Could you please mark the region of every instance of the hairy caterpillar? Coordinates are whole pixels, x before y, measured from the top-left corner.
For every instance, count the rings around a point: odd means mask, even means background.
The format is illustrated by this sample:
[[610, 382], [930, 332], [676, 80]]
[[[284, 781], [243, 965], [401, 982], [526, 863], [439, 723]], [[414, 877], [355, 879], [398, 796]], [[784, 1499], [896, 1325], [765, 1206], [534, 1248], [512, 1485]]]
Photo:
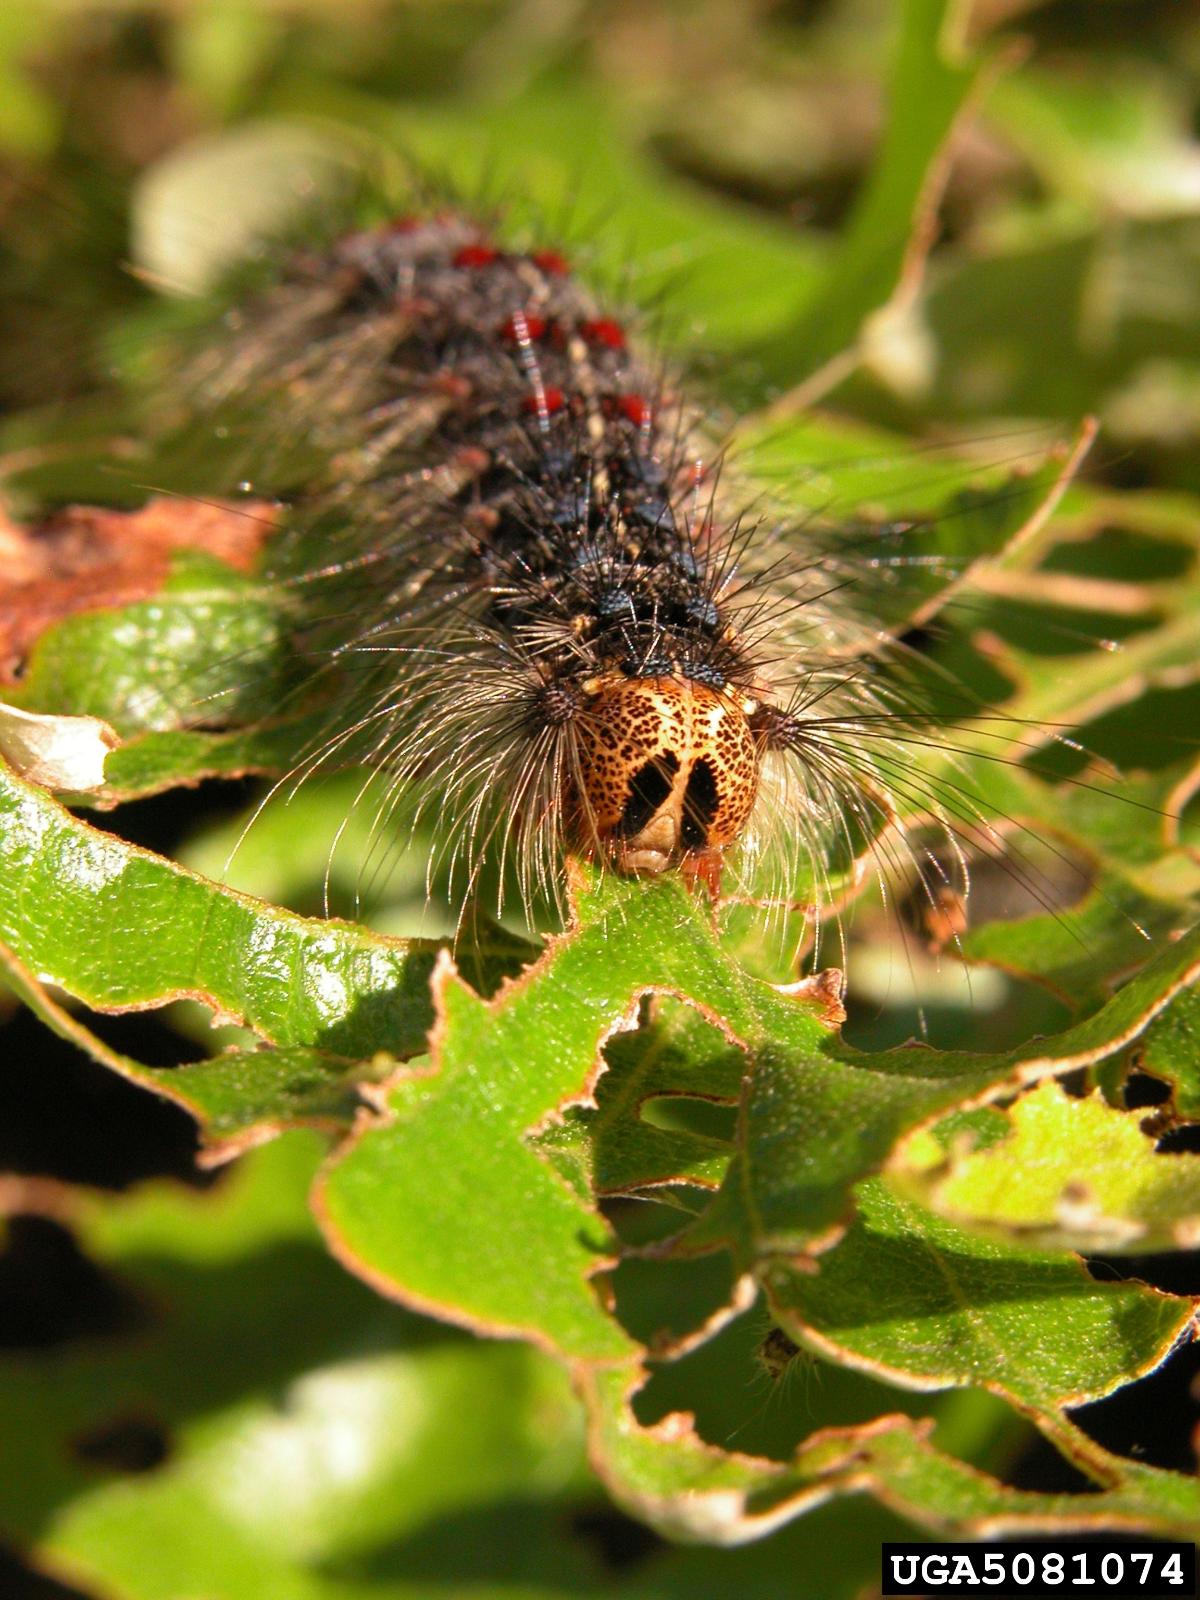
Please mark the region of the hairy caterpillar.
[[336, 675], [338, 719], [301, 762], [301, 775], [354, 756], [385, 776], [389, 806], [412, 818], [436, 808], [439, 835], [469, 890], [488, 857], [511, 858], [525, 903], [558, 883], [563, 849], [582, 851], [624, 872], [651, 874], [675, 868], [717, 890], [727, 863], [751, 886], [765, 859], [772, 893], [786, 897], [799, 860], [819, 874], [829, 851], [875, 836], [889, 816], [900, 747], [926, 725], [926, 712], [896, 675], [874, 670], [887, 631], [864, 620], [856, 590], [878, 570], [882, 535], [833, 549], [811, 529], [786, 527], [742, 508], [719, 474], [720, 450], [700, 409], [579, 282], [558, 250], [505, 248], [489, 228], [457, 210], [382, 222], [291, 253], [277, 282], [232, 310], [225, 330], [184, 364], [180, 428], [194, 428], [197, 413], [254, 439], [242, 467], [259, 488], [284, 484], [297, 426], [325, 467], [292, 502], [287, 531], [271, 547], [267, 577], [292, 593], [307, 671], [301, 693]]
[[[435, 819], [436, 851], [449, 862], [456, 899], [468, 899], [486, 862], [510, 865], [524, 906], [561, 893], [563, 852], [575, 850], [628, 874], [678, 869], [716, 894], [724, 883], [780, 905], [801, 896], [817, 922], [834, 897], [830, 864], [873, 855], [881, 874], [914, 873], [931, 908], [957, 893], [971, 845], [998, 854], [999, 836], [967, 790], [923, 778], [918, 757], [937, 718], [879, 607], [888, 582], [928, 567], [909, 526], [838, 529], [834, 537], [749, 506], [723, 464], [719, 433], [682, 381], [652, 360], [626, 322], [581, 285], [560, 250], [505, 243], [501, 219], [485, 223], [461, 208], [390, 217], [379, 203], [368, 225], [324, 224], [325, 241], [288, 247], [267, 285], [236, 293], [161, 390], [153, 423], [163, 457], [220, 435], [235, 467], [191, 475], [212, 495], [242, 480], [286, 503], [285, 528], [269, 541], [264, 580], [288, 608], [298, 662], [288, 705], [326, 701], [329, 713], [288, 779], [355, 762], [377, 774], [379, 816]], [[951, 841], [938, 855], [885, 832], [915, 795]], [[978, 709], [958, 692], [950, 720]]]

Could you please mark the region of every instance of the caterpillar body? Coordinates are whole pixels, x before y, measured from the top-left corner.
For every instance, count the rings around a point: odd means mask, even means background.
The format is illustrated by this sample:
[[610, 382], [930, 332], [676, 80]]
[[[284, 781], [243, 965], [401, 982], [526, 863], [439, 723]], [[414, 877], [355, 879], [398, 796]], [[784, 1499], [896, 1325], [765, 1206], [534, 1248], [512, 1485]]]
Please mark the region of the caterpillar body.
[[[372, 221], [306, 215], [299, 243], [271, 242], [229, 291], [216, 321], [205, 308], [197, 339], [165, 346], [167, 366], [145, 418], [151, 471], [170, 484], [182, 449], [187, 493], [268, 495], [283, 507], [266, 546], [262, 582], [288, 616], [294, 678], [279, 709], [316, 726], [281, 785], [343, 766], [364, 766], [381, 837], [432, 822], [428, 888], [444, 868], [452, 902], [469, 905], [485, 866], [512, 882], [528, 917], [548, 899], [563, 909], [564, 855], [574, 851], [628, 875], [678, 870], [712, 892], [800, 910], [813, 937], [861, 862], [932, 909], [966, 895], [968, 854], [1012, 854], [969, 787], [930, 775], [924, 753], [981, 708], [954, 683], [940, 712], [921, 661], [895, 639], [946, 558], [909, 523], [827, 527], [774, 515], [740, 489], [711, 411], [640, 337], [636, 313], [617, 314], [585, 285], [561, 250], [512, 241], [502, 216], [484, 220], [459, 205], [397, 216], [384, 195], [369, 196]], [[198, 690], [191, 725], [221, 724], [221, 697]], [[941, 835], [933, 849], [920, 836], [921, 818]]]
[[[563, 848], [579, 850], [625, 873], [653, 874], [677, 867], [717, 892], [726, 861], [757, 862], [774, 836], [783, 862], [800, 847], [818, 864], [826, 839], [886, 807], [886, 785], [860, 751], [838, 755], [884, 701], [834, 648], [845, 625], [822, 601], [838, 584], [829, 563], [779, 541], [784, 531], [726, 509], [713, 439], [701, 412], [580, 283], [560, 251], [504, 249], [478, 221], [456, 211], [395, 219], [292, 254], [277, 282], [230, 312], [225, 333], [187, 364], [180, 386], [194, 413], [255, 415], [251, 465], [258, 481], [282, 480], [297, 427], [327, 466], [291, 506], [288, 530], [274, 543], [268, 574], [301, 597], [303, 651], [315, 674], [337, 671], [343, 688], [336, 727], [301, 762], [301, 775], [352, 754], [388, 779], [388, 804], [416, 816], [436, 805], [440, 837], [471, 885], [489, 855], [512, 860], [524, 900], [559, 883]], [[819, 706], [822, 741], [806, 724], [805, 705]]]

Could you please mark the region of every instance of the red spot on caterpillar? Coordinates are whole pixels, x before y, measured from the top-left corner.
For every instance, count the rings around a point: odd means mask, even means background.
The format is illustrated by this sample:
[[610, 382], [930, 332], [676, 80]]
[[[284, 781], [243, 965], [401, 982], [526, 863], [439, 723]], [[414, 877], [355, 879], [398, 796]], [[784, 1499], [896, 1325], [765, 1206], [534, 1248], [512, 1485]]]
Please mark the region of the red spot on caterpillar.
[[528, 396], [522, 401], [522, 409], [527, 412], [548, 415], [561, 410], [565, 403], [564, 391], [555, 386], [548, 386], [536, 393]]
[[626, 339], [623, 328], [613, 319], [603, 318], [584, 322], [581, 326], [580, 331], [584, 339], [590, 344], [601, 345], [614, 350], [625, 349]]
[[499, 252], [493, 247], [483, 243], [476, 243], [460, 248], [452, 259], [453, 266], [461, 268], [477, 268], [489, 265], [498, 260]]
[[523, 344], [529, 341], [540, 339], [546, 333], [547, 323], [543, 318], [535, 314], [517, 313], [504, 320], [499, 329], [500, 336], [511, 342]]
[[533, 253], [531, 260], [544, 274], [556, 276], [565, 276], [571, 271], [570, 264], [566, 257], [558, 251], [550, 250], [544, 250]]
[[616, 405], [621, 414], [637, 427], [641, 428], [649, 424], [653, 415], [653, 408], [640, 394], [630, 393], [616, 396]]

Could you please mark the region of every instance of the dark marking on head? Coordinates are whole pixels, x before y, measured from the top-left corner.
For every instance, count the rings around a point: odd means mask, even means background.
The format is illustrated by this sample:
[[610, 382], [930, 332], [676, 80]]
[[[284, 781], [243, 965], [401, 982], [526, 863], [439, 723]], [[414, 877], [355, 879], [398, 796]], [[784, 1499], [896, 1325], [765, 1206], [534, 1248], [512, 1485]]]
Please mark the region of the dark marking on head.
[[719, 805], [719, 794], [716, 776], [709, 761], [702, 757], [695, 761], [684, 792], [681, 840], [685, 847], [691, 849], [699, 848], [708, 842], [708, 830]]
[[628, 796], [616, 831], [619, 837], [633, 837], [647, 825], [669, 795], [680, 764], [676, 754], [668, 751], [645, 763], [630, 779]]

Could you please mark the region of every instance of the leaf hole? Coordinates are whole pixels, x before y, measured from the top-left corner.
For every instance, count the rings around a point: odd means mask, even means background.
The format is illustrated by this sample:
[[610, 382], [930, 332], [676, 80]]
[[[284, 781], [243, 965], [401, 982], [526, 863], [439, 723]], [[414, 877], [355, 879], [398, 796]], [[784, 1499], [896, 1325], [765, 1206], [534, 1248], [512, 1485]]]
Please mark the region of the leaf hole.
[[1129, 1074], [1123, 1086], [1125, 1109], [1132, 1110], [1155, 1107], [1168, 1103], [1172, 1093], [1170, 1085], [1163, 1080], [1148, 1073], [1135, 1070]]
[[[134, 1084], [83, 1055], [79, 1048], [51, 1033], [27, 1010], [20, 1010], [4, 1027], [5, 1070], [0, 1076], [0, 1169], [51, 1175], [63, 1181], [119, 1188], [148, 1177], [167, 1174], [189, 1182], [198, 1181], [195, 1166], [197, 1135], [195, 1121], [180, 1108]], [[157, 1012], [134, 1013], [124, 1017], [101, 1016], [79, 1011], [80, 1020], [113, 1048], [152, 1065], [175, 1065], [196, 1052], [175, 1034]]]
[[1045, 1494], [1076, 1494], [1083, 1496], [1099, 1493], [1098, 1487], [1042, 1437], [1035, 1434], [1010, 1471], [998, 1473], [999, 1477], [1010, 1486], [1021, 1490]]
[[[1193, 1476], [1196, 1471], [1196, 1455], [1190, 1426], [1179, 1426], [1181, 1412], [1190, 1420], [1193, 1415], [1196, 1385], [1200, 1380], [1200, 1347], [1194, 1342], [1176, 1350], [1170, 1359], [1139, 1380], [1129, 1383], [1102, 1399], [1072, 1412], [1072, 1420], [1105, 1449], [1133, 1457], [1135, 1461]], [[1194, 1254], [1143, 1258], [1123, 1257], [1109, 1264], [1122, 1279], [1138, 1278], [1174, 1293], [1195, 1292], [1200, 1286], [1200, 1273]], [[1190, 1290], [1183, 1286], [1190, 1278]]]
[[725, 1103], [679, 1095], [666, 1095], [650, 1098], [642, 1104], [640, 1114], [642, 1122], [661, 1130], [732, 1144], [736, 1133], [737, 1106]]
[[1200, 1153], [1200, 1124], [1191, 1123], [1169, 1129], [1161, 1137], [1158, 1147], [1160, 1153], [1165, 1154]]

